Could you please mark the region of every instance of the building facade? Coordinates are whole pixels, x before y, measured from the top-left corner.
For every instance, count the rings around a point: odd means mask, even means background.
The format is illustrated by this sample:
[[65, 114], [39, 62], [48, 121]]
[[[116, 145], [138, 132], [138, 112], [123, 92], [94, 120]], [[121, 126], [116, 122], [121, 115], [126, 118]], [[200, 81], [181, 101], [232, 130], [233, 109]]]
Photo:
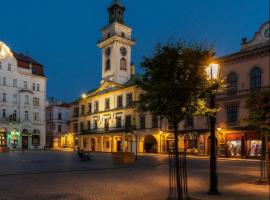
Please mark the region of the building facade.
[[60, 102], [57, 102], [53, 101], [55, 102], [50, 102], [47, 108], [46, 109], [46, 146], [52, 148], [52, 147], [57, 148], [63, 148], [70, 147], [71, 145], [69, 139], [68, 141], [69, 126], [71, 114], [71, 109], [69, 104], [64, 103]]
[[11, 51], [9, 47], [4, 43], [0, 41], [0, 151], [5, 151], [12, 148], [35, 149], [44, 148], [45, 142], [45, 110], [46, 88], [46, 83], [47, 79], [44, 74], [44, 69], [42, 65], [28, 56]]
[[[132, 47], [135, 43], [131, 35], [132, 29], [126, 26], [124, 22], [124, 15], [125, 9], [118, 0], [113, 2], [109, 9], [109, 24], [102, 29], [102, 37], [97, 46], [101, 48], [102, 56], [102, 79], [100, 87], [85, 94], [77, 102], [78, 107], [76, 107], [78, 118], [76, 127], [78, 128], [78, 146], [82, 149], [92, 151], [109, 152], [126, 151], [150, 153], [164, 153], [174, 144], [174, 138], [171, 127], [165, 120], [160, 121], [159, 118], [148, 113], [138, 113], [132, 106], [132, 102], [138, 100], [141, 92], [134, 82], [136, 76], [134, 67], [131, 63], [131, 53]], [[264, 90], [269, 89], [270, 85], [269, 52], [269, 22], [262, 25], [252, 40], [243, 39], [241, 51], [217, 59], [220, 65], [220, 78], [224, 79], [228, 86], [222, 93], [217, 95], [217, 104], [220, 110], [217, 115], [217, 125], [216, 135], [218, 154], [220, 156], [229, 156], [256, 158], [260, 156], [262, 151], [263, 141], [261, 134], [256, 131], [248, 129], [243, 119], [247, 117], [248, 111], [245, 107], [247, 99], [254, 90]], [[203, 155], [208, 155], [210, 152], [210, 142], [209, 121], [207, 117], [203, 116], [199, 116], [191, 119], [187, 119], [179, 124], [179, 147], [187, 149], [188, 153]]]

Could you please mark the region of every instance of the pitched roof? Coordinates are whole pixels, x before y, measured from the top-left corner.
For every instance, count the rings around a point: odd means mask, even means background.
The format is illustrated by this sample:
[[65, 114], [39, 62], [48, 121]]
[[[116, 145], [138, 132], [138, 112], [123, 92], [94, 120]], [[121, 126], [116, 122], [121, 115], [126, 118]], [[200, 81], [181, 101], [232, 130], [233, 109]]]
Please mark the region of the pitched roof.
[[20, 54], [13, 51], [12, 52], [14, 56], [17, 60], [18, 67], [26, 69], [30, 69], [30, 66], [32, 66], [32, 74], [39, 76], [41, 76], [45, 77], [43, 65], [38, 62], [32, 58], [21, 53]]

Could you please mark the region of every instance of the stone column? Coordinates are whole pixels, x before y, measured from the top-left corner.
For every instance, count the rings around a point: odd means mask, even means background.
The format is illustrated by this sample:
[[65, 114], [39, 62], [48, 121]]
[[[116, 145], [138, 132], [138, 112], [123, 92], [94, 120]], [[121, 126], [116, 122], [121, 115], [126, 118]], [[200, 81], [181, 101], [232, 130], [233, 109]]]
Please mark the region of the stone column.
[[103, 136], [101, 136], [100, 146], [101, 148], [101, 152], [103, 152]]
[[114, 136], [111, 136], [111, 152], [114, 152]]
[[125, 133], [122, 133], [122, 152], [125, 152], [126, 151], [125, 144]]

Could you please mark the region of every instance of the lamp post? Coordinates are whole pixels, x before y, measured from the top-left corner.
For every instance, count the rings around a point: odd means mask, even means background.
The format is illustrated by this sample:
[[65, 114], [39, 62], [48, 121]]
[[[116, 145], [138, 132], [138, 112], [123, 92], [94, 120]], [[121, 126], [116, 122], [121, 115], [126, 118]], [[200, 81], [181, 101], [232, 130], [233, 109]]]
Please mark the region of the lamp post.
[[[210, 116], [210, 150], [211, 148], [210, 157], [210, 188], [208, 194], [213, 195], [218, 195], [219, 193], [218, 188], [218, 184], [217, 165], [217, 158], [216, 139], [215, 135], [216, 123], [216, 116], [215, 114]], [[207, 66], [206, 71], [212, 86], [213, 81], [218, 79], [219, 67], [219, 65], [217, 64], [209, 64], [211, 65]], [[211, 109], [215, 109], [215, 91], [212, 91], [211, 89], [210, 102], [210, 107]]]

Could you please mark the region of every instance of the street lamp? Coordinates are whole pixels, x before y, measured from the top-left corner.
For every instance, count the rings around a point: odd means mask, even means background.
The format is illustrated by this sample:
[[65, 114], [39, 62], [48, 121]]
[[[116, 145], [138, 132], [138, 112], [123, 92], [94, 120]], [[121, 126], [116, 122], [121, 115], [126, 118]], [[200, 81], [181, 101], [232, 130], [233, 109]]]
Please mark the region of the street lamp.
[[[215, 133], [216, 115], [214, 114], [210, 116], [210, 146], [211, 151], [210, 154], [210, 188], [208, 194], [213, 195], [217, 195], [219, 194], [218, 189], [218, 184], [217, 165], [216, 140]], [[214, 63], [211, 64], [206, 67], [206, 72], [211, 83], [212, 86], [213, 82], [213, 81], [218, 79], [219, 73], [219, 65]], [[215, 97], [216, 91], [212, 91], [211, 89], [210, 102], [210, 107], [211, 109], [215, 109]]]

